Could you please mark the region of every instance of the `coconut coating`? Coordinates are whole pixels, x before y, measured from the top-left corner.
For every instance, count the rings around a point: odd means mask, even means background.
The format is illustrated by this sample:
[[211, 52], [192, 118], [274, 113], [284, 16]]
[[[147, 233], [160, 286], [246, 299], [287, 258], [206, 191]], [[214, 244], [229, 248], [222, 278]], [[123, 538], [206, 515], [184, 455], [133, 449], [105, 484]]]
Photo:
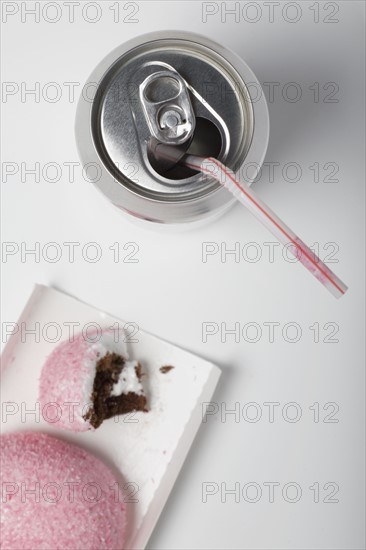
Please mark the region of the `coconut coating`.
[[0, 477], [2, 490], [0, 536], [0, 549], [8, 550], [121, 550], [123, 546], [126, 522], [125, 504], [118, 488], [118, 481], [107, 466], [94, 456], [77, 446], [44, 434], [35, 432], [21, 432], [0, 436]]
[[91, 398], [97, 361], [108, 352], [124, 353], [123, 342], [115, 342], [115, 335], [110, 331], [104, 331], [100, 339], [89, 341], [81, 333], [71, 341], [61, 342], [51, 353], [44, 364], [41, 374], [39, 388], [39, 400], [41, 405], [42, 415], [45, 420], [60, 428], [78, 432], [94, 429], [84, 417], [91, 405]]

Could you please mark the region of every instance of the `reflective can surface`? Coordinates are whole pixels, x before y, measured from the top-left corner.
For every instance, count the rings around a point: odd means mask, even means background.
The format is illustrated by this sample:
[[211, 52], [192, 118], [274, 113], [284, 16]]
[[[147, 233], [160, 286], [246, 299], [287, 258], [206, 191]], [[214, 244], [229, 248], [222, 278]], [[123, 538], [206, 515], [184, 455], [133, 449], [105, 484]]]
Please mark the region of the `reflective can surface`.
[[119, 208], [139, 218], [160, 223], [179, 224], [217, 217], [231, 206], [235, 200], [219, 183], [176, 162], [160, 163], [154, 158], [149, 147], [151, 138], [176, 147], [178, 152], [177, 159], [187, 153], [216, 157], [237, 172], [244, 164], [260, 168], [266, 151], [269, 133], [269, 120], [266, 102], [259, 83], [250, 69], [239, 57], [205, 37], [188, 33], [169, 32], [144, 35], [121, 46], [109, 54], [97, 67], [88, 81], [98, 84], [93, 102], [79, 100], [76, 123], [76, 139], [82, 163], [98, 163], [101, 175], [95, 185]]

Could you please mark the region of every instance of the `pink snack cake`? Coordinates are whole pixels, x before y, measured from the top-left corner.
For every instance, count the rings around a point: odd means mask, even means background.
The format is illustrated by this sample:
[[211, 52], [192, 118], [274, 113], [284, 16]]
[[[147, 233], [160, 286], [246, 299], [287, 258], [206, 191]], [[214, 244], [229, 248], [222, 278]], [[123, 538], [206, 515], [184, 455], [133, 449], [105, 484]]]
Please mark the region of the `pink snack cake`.
[[118, 481], [109, 469], [97, 458], [77, 446], [44, 434], [35, 432], [22, 432], [0, 436], [1, 464], [0, 476], [2, 491], [1, 507], [0, 548], [7, 550], [122, 550], [124, 542], [126, 525], [126, 508], [118, 489]]
[[135, 411], [146, 411], [146, 399], [141, 381], [142, 377], [141, 367], [138, 362], [127, 360], [121, 332], [104, 330], [102, 334], [86, 337], [80, 334], [71, 341], [64, 341], [57, 346], [47, 359], [43, 367], [40, 379], [39, 398], [44, 418], [55, 426], [65, 429], [79, 432], [97, 429], [103, 421], [114, 416]]

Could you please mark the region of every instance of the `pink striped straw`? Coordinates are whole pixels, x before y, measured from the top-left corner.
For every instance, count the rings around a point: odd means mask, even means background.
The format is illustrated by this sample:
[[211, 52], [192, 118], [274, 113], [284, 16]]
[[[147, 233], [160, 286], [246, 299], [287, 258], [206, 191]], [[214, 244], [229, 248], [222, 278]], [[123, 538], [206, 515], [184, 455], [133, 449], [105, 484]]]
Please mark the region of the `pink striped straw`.
[[191, 155], [188, 155], [180, 161], [187, 166], [196, 169], [213, 177], [222, 185], [230, 191], [241, 203], [248, 208], [253, 215], [266, 226], [279, 241], [286, 246], [291, 245], [289, 249], [293, 256], [299, 260], [334, 296], [338, 298], [345, 294], [347, 287], [315, 254], [269, 207], [264, 203], [246, 183], [237, 181], [234, 172], [225, 166], [215, 158], [203, 158]]
[[254, 192], [245, 182], [237, 180], [233, 171], [213, 157], [205, 158], [189, 154], [184, 157], [184, 151], [161, 143], [153, 139], [149, 145], [151, 151], [157, 159], [170, 160], [173, 164], [180, 163], [211, 176], [232, 193], [262, 224], [266, 226], [279, 241], [288, 248], [296, 259], [337, 298], [345, 294], [347, 287], [316, 255]]

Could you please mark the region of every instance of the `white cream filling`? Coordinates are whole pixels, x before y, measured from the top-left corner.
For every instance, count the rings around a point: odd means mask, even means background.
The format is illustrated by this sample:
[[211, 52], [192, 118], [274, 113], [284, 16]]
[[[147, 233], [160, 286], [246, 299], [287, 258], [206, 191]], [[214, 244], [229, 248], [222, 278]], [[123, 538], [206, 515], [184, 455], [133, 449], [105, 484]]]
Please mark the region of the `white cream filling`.
[[140, 381], [136, 373], [137, 361], [126, 361], [117, 381], [113, 386], [111, 394], [113, 396], [119, 396], [123, 394], [127, 394], [131, 392], [141, 395], [143, 394], [143, 389]]

